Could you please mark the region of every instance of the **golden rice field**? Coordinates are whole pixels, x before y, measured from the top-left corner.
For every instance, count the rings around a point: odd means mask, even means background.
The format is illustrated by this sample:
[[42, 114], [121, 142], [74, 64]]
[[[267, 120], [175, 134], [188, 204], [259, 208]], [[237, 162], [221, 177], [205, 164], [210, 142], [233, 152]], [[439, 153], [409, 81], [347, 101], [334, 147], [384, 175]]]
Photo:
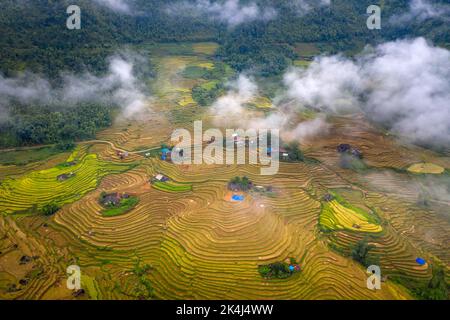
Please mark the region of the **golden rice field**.
[[[180, 78], [180, 71], [191, 63], [207, 63], [214, 46], [202, 44], [192, 48], [202, 54], [157, 57], [161, 81], [152, 84], [162, 99], [151, 106], [157, 117], [150, 117], [148, 121], [119, 121], [99, 134], [96, 141], [81, 143], [75, 154], [56, 155], [45, 161], [20, 167], [0, 165], [0, 299], [75, 299], [65, 285], [67, 265], [80, 265], [85, 295], [76, 299], [138, 299], [139, 280], [134, 269], [138, 261], [152, 266], [146, 276], [154, 290], [148, 298], [157, 299], [415, 299], [404, 283], [413, 280], [425, 284], [431, 279], [434, 263], [444, 266], [449, 284], [450, 240], [449, 204], [439, 203], [426, 207], [418, 207], [416, 191], [408, 187], [408, 167], [416, 163], [431, 162], [449, 170], [450, 159], [429, 152], [398, 145], [393, 138], [385, 135], [356, 115], [330, 119], [333, 125], [328, 135], [301, 144], [305, 154], [319, 161], [292, 163], [282, 162], [276, 176], [262, 176], [258, 165], [178, 165], [152, 157], [148, 158], [138, 151], [158, 147], [167, 140], [173, 129], [173, 109], [178, 109], [179, 124], [191, 128], [190, 118], [207, 119], [205, 111], [178, 106], [179, 98], [192, 89], [193, 81]], [[383, 277], [382, 290], [373, 291], [366, 288], [366, 268], [349, 257], [354, 244], [365, 238], [374, 246], [372, 253], [378, 257]], [[140, 199], [134, 208], [121, 215], [104, 217], [99, 199], [101, 193], [129, 193]], [[361, 149], [369, 170], [362, 172], [339, 168], [336, 147], [340, 143], [348, 143]], [[294, 257], [301, 267], [301, 271], [286, 279], [263, 279], [257, 266], [286, 260]], [[236, 176], [246, 176], [257, 186], [272, 187], [272, 193], [247, 192], [242, 202], [229, 201], [227, 183]], [[45, 216], [33, 210], [55, 200], [62, 208], [52, 216]], [[167, 183], [149, 183], [156, 174], [162, 174], [170, 179]], [[118, 157], [117, 150], [127, 150], [131, 154], [123, 160]], [[57, 176], [69, 173], [76, 174], [65, 181], [58, 181]], [[33, 258], [26, 264], [18, 263], [24, 254]], [[336, 195], [333, 201], [323, 202], [328, 192]], [[429, 263], [420, 267], [415, 260], [419, 256]], [[71, 166], [60, 165], [74, 160]]]

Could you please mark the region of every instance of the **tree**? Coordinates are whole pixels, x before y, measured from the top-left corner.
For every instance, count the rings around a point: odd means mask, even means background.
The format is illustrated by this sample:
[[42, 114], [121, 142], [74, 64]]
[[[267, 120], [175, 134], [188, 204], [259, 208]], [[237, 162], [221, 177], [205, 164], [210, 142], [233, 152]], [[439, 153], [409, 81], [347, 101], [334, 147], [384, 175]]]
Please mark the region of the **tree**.
[[46, 216], [50, 216], [57, 212], [60, 208], [58, 204], [54, 201], [51, 202], [47, 204], [42, 207], [42, 213]]

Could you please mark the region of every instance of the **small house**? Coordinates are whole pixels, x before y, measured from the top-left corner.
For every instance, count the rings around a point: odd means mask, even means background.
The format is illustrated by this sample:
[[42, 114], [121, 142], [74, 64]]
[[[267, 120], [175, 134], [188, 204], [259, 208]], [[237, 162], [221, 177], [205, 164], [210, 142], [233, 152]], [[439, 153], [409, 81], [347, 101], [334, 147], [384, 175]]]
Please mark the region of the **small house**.
[[210, 138], [211, 139], [207, 141], [207, 144], [211, 144], [215, 142], [216, 138], [217, 137], [213, 136]]

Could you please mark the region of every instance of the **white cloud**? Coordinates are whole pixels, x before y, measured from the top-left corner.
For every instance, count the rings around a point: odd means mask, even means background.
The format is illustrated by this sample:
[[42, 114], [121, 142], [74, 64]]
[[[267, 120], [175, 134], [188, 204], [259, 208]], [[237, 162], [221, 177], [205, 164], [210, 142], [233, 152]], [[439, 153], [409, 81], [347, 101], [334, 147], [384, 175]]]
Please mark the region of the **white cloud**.
[[218, 98], [211, 107], [210, 112], [214, 115], [216, 124], [231, 126], [235, 123], [241, 123], [243, 120], [243, 116], [245, 112], [244, 104], [250, 102], [256, 95], [258, 91], [257, 85], [247, 76], [241, 73], [236, 81], [229, 83], [230, 89], [226, 95]]
[[416, 143], [423, 143], [450, 149], [450, 51], [429, 45], [423, 37], [412, 40], [402, 40], [386, 43], [375, 48], [374, 52], [363, 54], [357, 62], [340, 56], [320, 57], [306, 70], [290, 71], [285, 77], [285, 83], [288, 89], [288, 95], [299, 102], [329, 112], [336, 113], [350, 108], [361, 109], [371, 119], [389, 127], [394, 132]]
[[114, 11], [124, 13], [130, 13], [131, 9], [129, 5], [126, 0], [93, 0], [99, 4], [104, 6]]
[[209, 0], [196, 0], [194, 3], [185, 1], [171, 5], [167, 8], [167, 12], [172, 15], [195, 16], [205, 16], [209, 18], [226, 24], [231, 27], [236, 26], [240, 24], [258, 20], [265, 21], [275, 18], [277, 14], [276, 10], [270, 7], [265, 8], [258, 5], [254, 2], [246, 2], [245, 4], [241, 4], [240, 0], [228, 0], [216, 2], [213, 2]]

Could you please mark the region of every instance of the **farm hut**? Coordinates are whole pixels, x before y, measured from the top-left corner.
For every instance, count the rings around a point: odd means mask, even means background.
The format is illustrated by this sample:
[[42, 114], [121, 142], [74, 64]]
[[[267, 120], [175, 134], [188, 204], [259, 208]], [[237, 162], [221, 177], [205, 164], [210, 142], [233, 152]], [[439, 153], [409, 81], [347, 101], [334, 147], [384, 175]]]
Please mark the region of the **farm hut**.
[[232, 196], [232, 200], [235, 201], [240, 201], [238, 202], [244, 201], [244, 196], [240, 195], [233, 194], [235, 195]]
[[208, 142], [207, 140], [207, 144], [210, 144], [215, 142], [216, 138], [215, 136], [212, 136]]
[[292, 273], [295, 269], [296, 268], [292, 265], [291, 266], [290, 264], [289, 269]]
[[104, 205], [111, 205], [115, 206], [119, 205], [119, 204], [121, 200], [121, 196], [118, 194], [120, 193], [110, 193], [112, 194], [107, 194], [102, 197], [101, 199], [101, 203]]

